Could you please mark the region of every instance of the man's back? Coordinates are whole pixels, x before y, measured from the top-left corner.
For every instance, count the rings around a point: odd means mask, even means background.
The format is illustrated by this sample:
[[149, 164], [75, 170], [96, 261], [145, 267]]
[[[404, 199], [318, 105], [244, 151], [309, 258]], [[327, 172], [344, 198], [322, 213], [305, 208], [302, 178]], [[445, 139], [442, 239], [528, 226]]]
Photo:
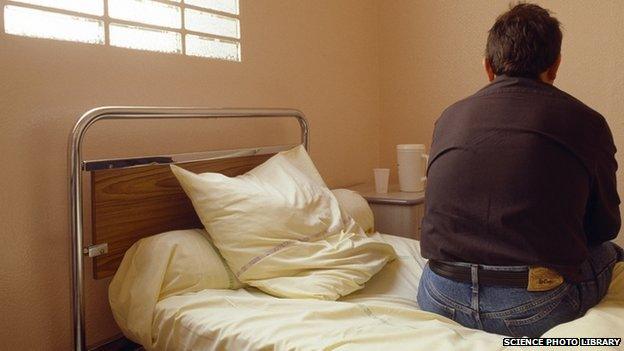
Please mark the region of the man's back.
[[578, 269], [587, 257], [587, 246], [613, 239], [619, 230], [620, 220], [615, 175], [617, 165], [614, 157], [615, 149], [610, 131], [603, 117], [569, 95], [548, 84], [530, 78], [508, 77], [503, 75], [472, 96], [449, 107], [437, 121], [434, 133], [428, 176], [426, 210], [422, 227], [421, 243], [423, 256], [431, 259], [497, 265], [538, 265], [553, 268], [572, 281], [578, 280]]
[[448, 107], [436, 123], [430, 155], [423, 224], [421, 230], [421, 254], [430, 259], [421, 276], [417, 298], [420, 308], [445, 316], [467, 327], [518, 337], [538, 337], [551, 328], [581, 316], [606, 295], [615, 263], [624, 256], [622, 249], [608, 240], [615, 238], [620, 228], [619, 200], [616, 184], [615, 146], [608, 126], [602, 116], [574, 98], [553, 86], [561, 60], [562, 34], [559, 21], [547, 10], [535, 4], [519, 3], [498, 17], [488, 33], [483, 65], [490, 84], [472, 96]]

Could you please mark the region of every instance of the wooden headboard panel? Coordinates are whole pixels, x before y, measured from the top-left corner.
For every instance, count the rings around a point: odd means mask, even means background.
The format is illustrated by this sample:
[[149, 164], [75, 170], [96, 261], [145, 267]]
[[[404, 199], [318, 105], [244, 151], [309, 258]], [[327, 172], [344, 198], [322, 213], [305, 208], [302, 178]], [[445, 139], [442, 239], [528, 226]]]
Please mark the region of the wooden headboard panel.
[[[95, 170], [91, 172], [92, 235], [94, 244], [108, 243], [108, 253], [95, 257], [93, 267], [93, 275], [96, 280], [111, 276], [115, 273], [127, 249], [134, 243], [144, 237], [171, 230], [195, 228], [203, 227], [193, 208], [191, 203], [171, 171], [169, 165], [151, 165], [129, 168]], [[245, 173], [270, 158], [275, 153], [184, 163], [179, 166], [196, 173], [207, 172], [217, 172], [229, 176], [235, 176]]]

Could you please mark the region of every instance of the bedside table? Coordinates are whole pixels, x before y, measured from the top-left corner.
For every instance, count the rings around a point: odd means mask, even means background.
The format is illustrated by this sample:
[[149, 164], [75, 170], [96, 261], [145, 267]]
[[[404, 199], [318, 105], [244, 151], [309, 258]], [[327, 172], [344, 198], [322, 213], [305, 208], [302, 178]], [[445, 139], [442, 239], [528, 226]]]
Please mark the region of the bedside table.
[[367, 200], [374, 214], [375, 230], [382, 233], [406, 237], [418, 240], [420, 236], [421, 223], [424, 212], [424, 192], [400, 192], [398, 184], [390, 185], [388, 193], [375, 193], [374, 185], [366, 184], [350, 187], [349, 189], [357, 192]]

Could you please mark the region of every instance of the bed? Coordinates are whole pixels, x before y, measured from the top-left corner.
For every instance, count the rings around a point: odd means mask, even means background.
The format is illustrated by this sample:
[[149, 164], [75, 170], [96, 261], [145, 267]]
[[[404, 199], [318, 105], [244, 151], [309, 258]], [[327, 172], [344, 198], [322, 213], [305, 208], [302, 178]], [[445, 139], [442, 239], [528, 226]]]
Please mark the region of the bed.
[[[392, 350], [502, 350], [502, 336], [465, 328], [450, 320], [418, 309], [415, 298], [421, 271], [425, 263], [418, 253], [418, 241], [390, 235], [379, 234], [396, 249], [398, 257], [368, 282], [364, 289], [336, 301], [329, 301], [276, 298], [253, 288], [233, 290], [208, 290], [166, 298], [156, 305], [152, 330], [154, 343], [148, 348], [160, 350]], [[555, 328], [546, 333], [545, 337], [623, 337], [624, 331], [624, 264], [620, 263], [616, 268], [612, 285], [606, 298], [582, 318]]]
[[499, 349], [502, 344], [500, 336], [469, 330], [433, 314], [419, 311], [415, 299], [420, 273], [425, 262], [418, 254], [418, 241], [392, 235], [378, 234], [397, 251], [398, 259], [390, 263], [369, 281], [364, 289], [346, 296], [338, 301], [330, 301], [276, 298], [253, 288], [233, 290], [206, 290], [196, 293], [170, 297], [159, 302], [155, 308], [154, 330], [154, 349], [189, 350], [379, 350], [385, 348], [395, 350], [434, 350], [467, 349], [490, 350]]
[[[333, 301], [276, 297], [249, 286], [237, 289], [207, 289], [170, 295], [156, 300], [147, 313], [152, 319], [145, 324], [150, 340], [142, 345], [149, 350], [443, 350], [504, 350], [502, 336], [465, 328], [446, 318], [419, 310], [415, 299], [421, 272], [426, 262], [420, 255], [417, 241], [387, 234], [369, 233], [370, 237], [390, 245], [396, 253], [396, 259], [388, 263], [365, 284], [364, 288]], [[87, 128], [99, 120], [118, 119], [257, 117], [295, 117], [301, 125], [301, 145], [308, 145], [307, 123], [301, 111], [285, 109], [255, 109], [231, 110], [128, 107], [94, 109], [81, 117], [71, 135], [69, 159], [71, 167], [70, 182], [73, 288], [72, 302], [76, 350], [86, 350], [84, 336], [84, 260], [86, 256], [94, 258], [92, 275], [98, 280], [115, 274], [127, 250], [142, 239], [168, 230], [198, 228], [203, 225], [169, 169], [169, 164], [184, 163], [189, 170], [215, 172], [230, 176], [242, 174], [263, 163], [278, 152], [289, 149], [291, 145], [220, 151], [189, 155], [165, 155], [128, 159], [83, 161], [80, 154], [82, 138]], [[546, 333], [544, 337], [624, 337], [624, 264], [619, 262], [615, 269], [612, 283], [605, 299], [580, 319], [559, 326]], [[90, 205], [92, 244], [83, 246], [83, 210]], [[83, 172], [90, 173], [90, 203], [83, 204], [82, 184]]]

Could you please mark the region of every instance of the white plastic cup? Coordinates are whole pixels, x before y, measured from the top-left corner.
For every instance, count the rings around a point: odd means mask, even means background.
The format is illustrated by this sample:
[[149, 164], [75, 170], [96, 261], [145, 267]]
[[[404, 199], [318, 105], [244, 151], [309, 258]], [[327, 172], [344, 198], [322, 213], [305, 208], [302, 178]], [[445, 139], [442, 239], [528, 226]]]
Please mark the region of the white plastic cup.
[[426, 169], [429, 156], [425, 152], [425, 146], [422, 144], [398, 144], [397, 149], [398, 173], [400, 190], [406, 192], [419, 192], [424, 190], [424, 184], [426, 180]]
[[374, 173], [375, 183], [375, 189], [376, 193], [387, 193], [388, 191], [388, 185], [389, 179], [390, 169], [386, 168], [377, 168], [373, 169]]

